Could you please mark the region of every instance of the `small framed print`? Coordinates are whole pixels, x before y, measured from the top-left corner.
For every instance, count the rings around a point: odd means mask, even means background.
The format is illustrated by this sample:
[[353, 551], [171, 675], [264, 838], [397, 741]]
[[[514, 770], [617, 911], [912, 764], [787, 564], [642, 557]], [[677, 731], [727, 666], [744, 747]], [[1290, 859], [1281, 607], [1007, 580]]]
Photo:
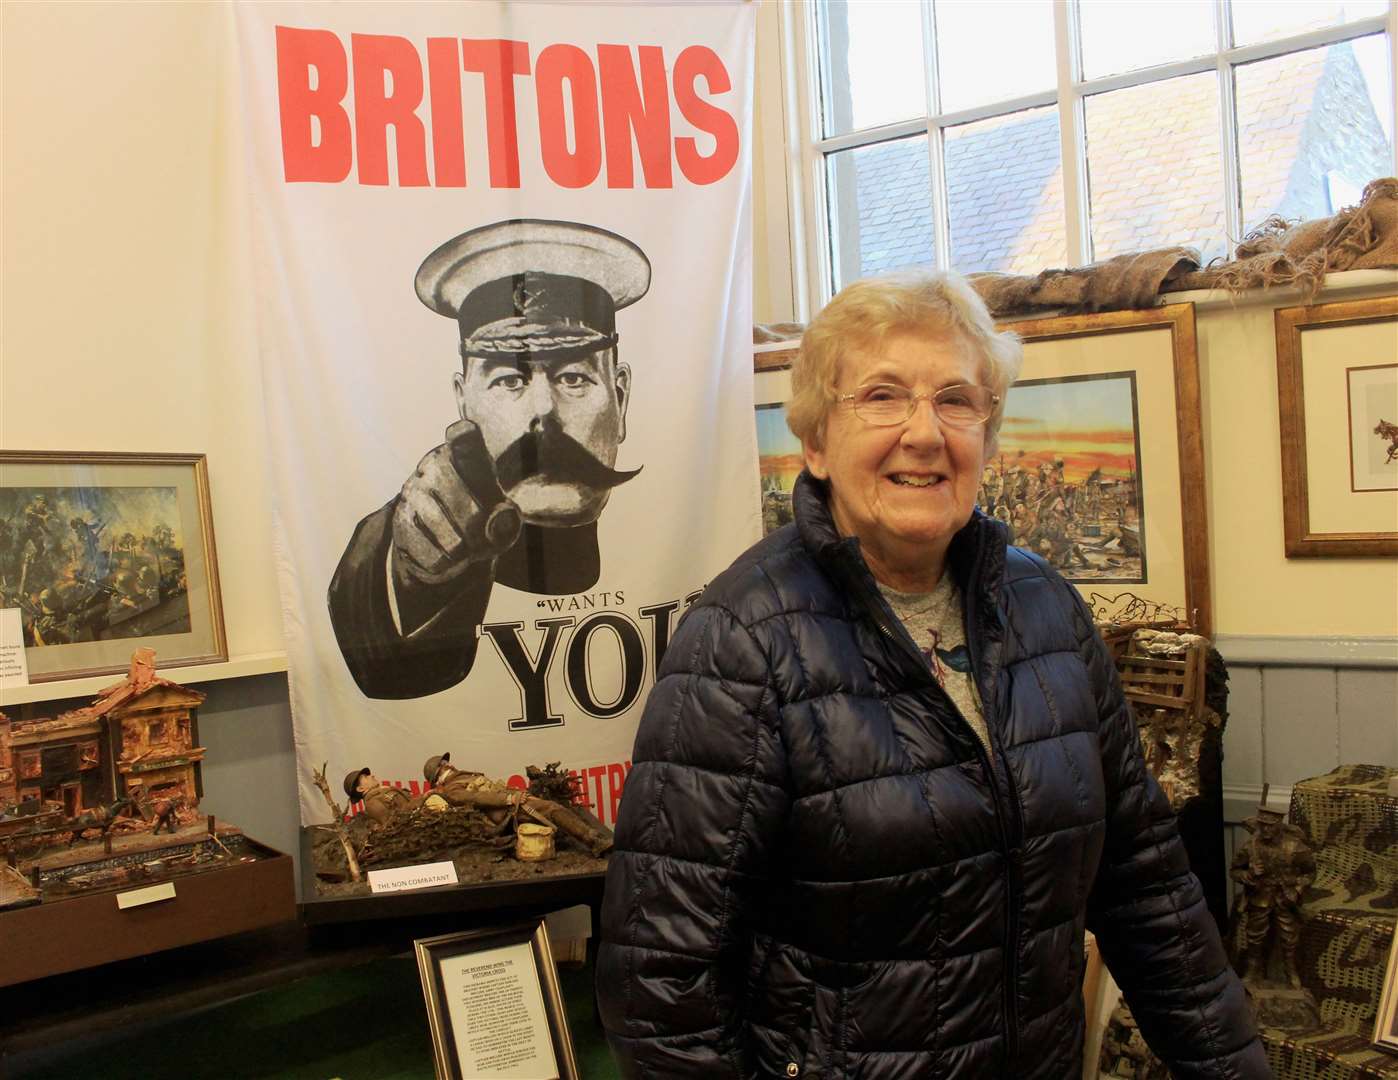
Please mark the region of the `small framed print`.
[[1394, 940], [1390, 951], [1377, 1014], [1373, 1038], [1373, 1042], [1379, 1049], [1398, 1054], [1398, 932], [1395, 932]]
[[1275, 314], [1285, 539], [1287, 557], [1381, 556], [1398, 554], [1398, 296], [1279, 309]]
[[544, 920], [537, 920], [422, 939], [414, 942], [432, 1035], [436, 1076], [440, 1080], [580, 1080]]
[[28, 675], [33, 683], [125, 671], [136, 646], [155, 648], [162, 668], [227, 660], [206, 458], [201, 454], [152, 454], [108, 452], [0, 451], [0, 608], [19, 608]]

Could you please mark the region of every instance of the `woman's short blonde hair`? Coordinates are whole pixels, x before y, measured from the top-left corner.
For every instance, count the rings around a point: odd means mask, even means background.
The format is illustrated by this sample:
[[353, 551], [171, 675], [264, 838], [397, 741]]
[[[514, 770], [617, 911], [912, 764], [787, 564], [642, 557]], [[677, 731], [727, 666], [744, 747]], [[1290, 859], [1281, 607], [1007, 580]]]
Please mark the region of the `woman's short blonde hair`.
[[959, 335], [978, 356], [981, 381], [1001, 399], [986, 425], [987, 458], [995, 451], [1007, 393], [1022, 365], [1022, 346], [1016, 333], [998, 331], [982, 299], [962, 276], [949, 272], [911, 271], [863, 279], [846, 286], [818, 314], [806, 329], [792, 371], [792, 396], [787, 406], [788, 427], [801, 440], [822, 449], [829, 409], [836, 400], [841, 361], [851, 349], [876, 350], [890, 337], [908, 334], [929, 337]]

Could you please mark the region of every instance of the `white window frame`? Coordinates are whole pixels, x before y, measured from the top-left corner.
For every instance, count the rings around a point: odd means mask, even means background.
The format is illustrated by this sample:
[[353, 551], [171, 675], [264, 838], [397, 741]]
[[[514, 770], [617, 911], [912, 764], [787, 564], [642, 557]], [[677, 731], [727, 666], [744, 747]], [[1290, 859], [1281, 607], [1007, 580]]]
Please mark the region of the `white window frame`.
[[1220, 143], [1222, 147], [1226, 229], [1230, 243], [1243, 235], [1232, 70], [1238, 66], [1387, 31], [1390, 50], [1390, 118], [1394, 135], [1394, 175], [1398, 175], [1398, 0], [1389, 0], [1388, 14], [1243, 47], [1233, 47], [1226, 0], [1213, 0], [1217, 51], [1205, 56], [1093, 79], [1081, 77], [1078, 0], [1053, 0], [1057, 84], [1053, 90], [937, 115], [936, 108], [936, 55], [931, 1], [923, 0], [923, 47], [927, 62], [927, 100], [933, 103], [933, 114], [826, 138], [819, 131], [819, 65], [816, 3], [786, 0], [780, 7], [786, 149], [786, 187], [795, 315], [803, 323], [829, 298], [832, 275], [824, 160], [831, 153], [904, 137], [927, 135], [937, 265], [950, 266], [948, 215], [943, 169], [941, 129], [1026, 109], [1057, 105], [1060, 131], [1068, 265], [1084, 265], [1091, 259], [1084, 104], [1087, 96], [1210, 71], [1217, 73], [1220, 96]]

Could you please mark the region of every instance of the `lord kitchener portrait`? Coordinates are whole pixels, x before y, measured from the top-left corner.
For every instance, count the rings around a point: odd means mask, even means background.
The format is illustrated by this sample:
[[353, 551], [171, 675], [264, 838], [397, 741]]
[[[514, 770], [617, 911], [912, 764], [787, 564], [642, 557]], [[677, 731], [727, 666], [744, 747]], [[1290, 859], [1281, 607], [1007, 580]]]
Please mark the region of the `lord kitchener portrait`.
[[630, 240], [598, 228], [574, 222], [520, 219], [497, 222], [456, 236], [425, 257], [415, 277], [416, 296], [433, 312], [456, 320], [461, 368], [451, 377], [457, 415], [441, 442], [422, 457], [393, 498], [357, 523], [327, 590], [331, 621], [344, 661], [363, 694], [376, 698], [414, 698], [442, 691], [464, 680], [474, 664], [480, 624], [496, 585], [537, 594], [575, 594], [595, 586], [602, 570], [596, 526], [613, 489], [641, 471], [615, 469], [631, 392], [631, 368], [619, 358], [616, 313], [646, 295], [652, 274], [647, 256]]

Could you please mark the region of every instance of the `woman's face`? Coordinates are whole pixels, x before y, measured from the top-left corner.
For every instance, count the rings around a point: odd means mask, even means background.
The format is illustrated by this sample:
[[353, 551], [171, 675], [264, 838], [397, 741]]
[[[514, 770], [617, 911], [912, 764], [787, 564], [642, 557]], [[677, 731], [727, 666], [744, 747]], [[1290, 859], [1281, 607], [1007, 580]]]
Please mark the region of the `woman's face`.
[[[896, 426], [878, 427], [864, 423], [849, 404], [836, 402], [828, 414], [824, 447], [804, 445], [806, 464], [814, 476], [829, 481], [832, 510], [839, 532], [858, 537], [875, 576], [896, 587], [881, 570], [900, 578], [920, 572], [938, 578], [950, 539], [972, 516], [985, 457], [986, 425], [958, 428], [940, 423], [929, 400], [918, 400], [912, 417]], [[949, 385], [982, 383], [973, 349], [957, 335], [943, 335], [929, 338], [904, 334], [889, 337], [878, 350], [854, 348], [843, 357], [837, 381], [838, 393], [847, 394], [869, 383], [892, 383], [929, 396]]]

